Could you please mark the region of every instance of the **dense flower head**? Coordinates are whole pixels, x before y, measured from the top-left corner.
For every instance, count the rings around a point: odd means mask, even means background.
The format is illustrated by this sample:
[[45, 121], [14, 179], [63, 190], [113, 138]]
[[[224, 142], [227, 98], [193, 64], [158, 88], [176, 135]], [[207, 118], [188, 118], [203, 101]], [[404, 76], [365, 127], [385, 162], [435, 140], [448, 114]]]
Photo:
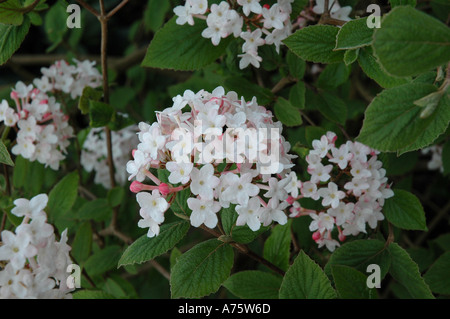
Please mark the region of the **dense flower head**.
[[[107, 161], [107, 150], [105, 132], [103, 128], [91, 128], [83, 144], [80, 161], [83, 168], [88, 172], [95, 172], [94, 183], [103, 185], [107, 189], [111, 188], [111, 184], [109, 172], [109, 167]], [[135, 124], [117, 131], [112, 131], [111, 135], [112, 153], [115, 170], [115, 180], [120, 185], [124, 185], [127, 181], [128, 175], [125, 167], [131, 156], [132, 148], [138, 141], [137, 134], [138, 128]]]
[[[230, 36], [243, 40], [242, 53], [237, 55], [240, 59], [239, 66], [242, 70], [250, 65], [259, 68], [263, 58], [258, 53], [258, 48], [265, 45], [274, 45], [276, 52], [280, 54], [280, 48], [283, 40], [290, 36], [296, 27], [304, 27], [307, 20], [315, 20], [311, 15], [324, 13], [324, 0], [315, 0], [316, 5], [301, 12], [298, 16], [292, 17], [297, 21], [291, 22], [293, 0], [278, 0], [271, 5], [261, 3], [261, 0], [238, 0], [233, 2], [223, 1], [209, 5], [207, 0], [186, 0], [184, 5], [180, 5], [174, 8], [177, 24], [182, 25], [186, 24], [195, 25], [195, 18], [206, 20], [207, 28], [203, 30], [201, 34], [204, 38], [211, 39], [212, 44], [216, 46], [220, 44], [221, 40]], [[350, 21], [349, 15], [352, 9], [350, 6], [341, 7], [337, 1], [329, 1], [330, 17], [346, 21]]]
[[63, 231], [58, 242], [56, 241], [53, 226], [47, 223], [47, 216], [44, 210], [49, 198], [46, 194], [39, 194], [31, 199], [19, 198], [14, 201], [15, 206], [10, 212], [18, 217], [23, 217], [21, 224], [17, 226], [14, 232], [7, 230], [1, 231], [0, 253], [0, 299], [20, 298], [47, 299], [54, 299], [70, 298], [72, 289], [67, 286], [68, 273], [66, 268], [72, 263], [69, 254], [71, 247], [67, 245], [67, 230]]
[[70, 95], [72, 99], [74, 99], [81, 96], [85, 87], [90, 87], [95, 88], [100, 86], [102, 77], [97, 68], [95, 68], [95, 61], [89, 61], [87, 60], [81, 61], [74, 59], [74, 65], [68, 63], [64, 60], [57, 61], [49, 67], [41, 69], [42, 77], [34, 80], [34, 85], [41, 91], [45, 93], [49, 92], [60, 91]]
[[[196, 93], [189, 90], [173, 98], [173, 105], [157, 114], [157, 122], [150, 124], [140, 122], [138, 135], [139, 143], [133, 153], [133, 159], [126, 164], [130, 180], [135, 178], [130, 187], [131, 191], [136, 192], [142, 218], [138, 225], [142, 227], [149, 227], [148, 236], [152, 237], [159, 234], [159, 226], [164, 220], [164, 214], [174, 200], [178, 192], [189, 189], [191, 195], [186, 204], [192, 212], [190, 216], [191, 224], [196, 227], [203, 224], [213, 229], [218, 223], [217, 213], [223, 208], [228, 208], [233, 205], [238, 215], [237, 225], [247, 225], [253, 230], [259, 229], [261, 225], [267, 226], [274, 221], [284, 225], [288, 221], [284, 209], [290, 205], [286, 201], [290, 193], [299, 191], [291, 183], [297, 184], [297, 176], [291, 172], [293, 155], [289, 154], [290, 144], [281, 136], [282, 128], [281, 122], [274, 122], [271, 112], [258, 104], [256, 98], [246, 101], [234, 92], [226, 92], [221, 86], [210, 92], [202, 90]], [[165, 171], [168, 183], [164, 183], [152, 173], [154, 169]], [[146, 181], [152, 181], [154, 185], [146, 185]]]
[[[325, 245], [331, 252], [340, 245], [339, 241], [343, 241], [346, 236], [353, 236], [367, 232], [367, 224], [371, 229], [375, 229], [379, 221], [383, 220], [382, 208], [386, 199], [393, 196], [393, 192], [390, 188], [385, 170], [377, 157], [378, 152], [371, 148], [358, 142], [348, 141], [340, 146], [336, 145], [336, 133], [330, 132], [313, 142], [313, 148], [306, 157], [308, 165], [307, 169], [311, 180], [303, 182], [299, 189], [301, 195], [291, 200], [297, 200], [301, 198], [310, 198], [320, 202], [323, 207], [321, 211], [313, 211], [308, 213], [312, 220], [309, 228], [313, 233], [313, 238], [320, 247]], [[294, 202], [291, 210], [291, 217], [296, 217], [306, 215], [298, 202]], [[339, 242], [334, 238], [331, 233], [337, 228]]]
[[233, 7], [226, 1], [222, 1], [217, 4], [211, 4], [208, 8], [208, 2], [205, 0], [187, 0], [184, 5], [177, 6], [174, 10], [175, 15], [177, 16], [176, 23], [182, 25], [186, 23], [193, 26], [195, 22], [194, 17], [206, 20], [207, 28], [203, 30], [202, 35], [205, 38], [211, 39], [212, 44], [217, 46], [222, 39], [232, 35], [236, 38], [240, 38], [245, 41], [242, 47], [242, 54], [237, 55], [240, 59], [240, 69], [246, 68], [250, 64], [258, 68], [262, 59], [258, 54], [258, 47], [265, 45], [274, 45], [279, 53], [281, 42], [291, 34], [292, 26], [290, 19], [290, 15], [292, 11], [291, 3], [295, 0], [279, 0], [271, 6], [269, 5], [261, 5], [260, 0], [237, 0]]
[[73, 130], [68, 121], [68, 117], [63, 112], [60, 105], [55, 98], [50, 96], [31, 85], [27, 85], [19, 81], [11, 93], [11, 97], [15, 104], [15, 108], [11, 107], [7, 101], [3, 100], [0, 104], [0, 122], [3, 121], [6, 126], [17, 128], [17, 134], [16, 143], [12, 148], [12, 153], [23, 157], [32, 161], [37, 161], [56, 170], [59, 168], [60, 161], [64, 159], [66, 150], [69, 144], [69, 138], [73, 137]]
[[76, 65], [70, 65], [62, 59], [49, 67], [41, 69], [43, 76], [34, 80], [32, 84], [26, 84], [21, 81], [17, 82], [11, 93], [11, 98], [15, 105], [13, 106], [5, 100], [0, 101], [0, 121], [9, 127], [13, 127], [17, 129], [16, 143], [11, 150], [13, 154], [21, 156], [31, 161], [37, 161], [55, 170], [59, 169], [60, 162], [65, 159], [66, 150], [69, 144], [69, 139], [73, 137], [73, 129], [69, 124], [69, 117], [65, 114], [60, 102], [53, 94], [59, 91], [70, 95], [72, 99], [79, 97], [86, 86], [96, 87], [100, 85], [100, 73], [92, 66], [96, 63], [75, 60]]

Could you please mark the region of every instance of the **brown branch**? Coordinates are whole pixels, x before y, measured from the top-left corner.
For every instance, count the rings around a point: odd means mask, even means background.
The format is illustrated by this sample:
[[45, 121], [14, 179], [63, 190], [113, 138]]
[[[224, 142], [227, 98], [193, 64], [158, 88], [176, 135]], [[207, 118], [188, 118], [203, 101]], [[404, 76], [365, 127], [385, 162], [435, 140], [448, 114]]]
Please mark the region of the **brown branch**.
[[128, 0], [122, 0], [122, 2], [120, 3], [113, 9], [107, 14], [106, 18], [108, 19], [110, 18], [116, 13], [124, 6], [130, 1]]
[[[271, 263], [271, 262], [249, 250], [247, 246], [236, 242], [232, 241], [227, 243], [231, 245], [231, 246], [237, 249], [238, 251], [247, 256], [262, 264], [282, 276], [286, 275], [285, 274], [285, 272], [275, 265]], [[217, 238], [222, 237], [222, 234], [214, 230], [209, 228], [204, 225], [201, 225], [200, 228], [201, 228]]]
[[296, 81], [294, 79], [290, 77], [283, 77], [279, 82], [275, 84], [275, 85], [271, 90], [271, 92], [275, 94], [282, 90], [284, 88], [288, 85]]
[[76, 1], [86, 9], [91, 12], [94, 16], [99, 17], [100, 15], [100, 13], [98, 11], [88, 4], [83, 0], [78, 0]]

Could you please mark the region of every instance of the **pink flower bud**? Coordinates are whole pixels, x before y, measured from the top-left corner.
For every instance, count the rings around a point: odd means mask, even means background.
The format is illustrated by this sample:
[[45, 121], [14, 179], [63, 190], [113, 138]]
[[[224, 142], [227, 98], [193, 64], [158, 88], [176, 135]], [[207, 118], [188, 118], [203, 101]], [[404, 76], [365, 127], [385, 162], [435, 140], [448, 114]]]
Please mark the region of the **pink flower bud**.
[[287, 199], [285, 200], [290, 204], [288, 205], [292, 205], [294, 203], [295, 199], [295, 198], [289, 195]]
[[264, 3], [263, 8], [270, 9], [270, 5], [269, 4], [265, 4]]
[[342, 242], [344, 242], [346, 240], [346, 236], [342, 233], [340, 232], [338, 236], [338, 239]]
[[312, 238], [313, 240], [317, 242], [322, 236], [320, 232], [318, 231], [317, 231], [313, 233]]
[[134, 193], [138, 193], [144, 189], [144, 184], [141, 184], [143, 183], [137, 181], [133, 181], [130, 186], [130, 191]]
[[132, 153], [132, 157], [134, 158], [134, 155], [137, 150], [138, 149], [134, 149], [130, 152]]
[[159, 192], [164, 196], [167, 196], [170, 192], [170, 187], [165, 183], [161, 183], [158, 187]]
[[10, 98], [14, 100], [18, 99], [18, 93], [16, 91], [12, 91], [10, 95], [12, 97]]

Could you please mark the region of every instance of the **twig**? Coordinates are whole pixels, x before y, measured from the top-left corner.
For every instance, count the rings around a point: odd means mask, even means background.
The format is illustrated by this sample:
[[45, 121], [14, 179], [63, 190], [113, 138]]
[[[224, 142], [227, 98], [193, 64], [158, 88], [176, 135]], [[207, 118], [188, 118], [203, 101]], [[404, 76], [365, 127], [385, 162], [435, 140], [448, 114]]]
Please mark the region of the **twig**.
[[122, 0], [122, 2], [120, 3], [113, 9], [107, 14], [106, 18], [108, 19], [110, 18], [116, 13], [124, 6], [130, 1], [128, 0]]
[[[284, 277], [285, 273], [285, 272], [269, 261], [262, 257], [249, 250], [247, 246], [245, 245], [230, 241], [229, 244], [243, 254], [244, 254], [274, 271]], [[217, 238], [221, 237], [222, 235], [216, 231], [207, 227], [201, 224], [200, 228], [201, 228]]]
[[275, 94], [282, 90], [284, 87], [296, 81], [293, 78], [289, 77], [283, 77], [279, 82], [275, 84], [275, 85], [271, 90], [271, 92]]
[[88, 4], [83, 0], [77, 0], [77, 2], [90, 12], [97, 17], [101, 16], [100, 15], [100, 13], [98, 11]]

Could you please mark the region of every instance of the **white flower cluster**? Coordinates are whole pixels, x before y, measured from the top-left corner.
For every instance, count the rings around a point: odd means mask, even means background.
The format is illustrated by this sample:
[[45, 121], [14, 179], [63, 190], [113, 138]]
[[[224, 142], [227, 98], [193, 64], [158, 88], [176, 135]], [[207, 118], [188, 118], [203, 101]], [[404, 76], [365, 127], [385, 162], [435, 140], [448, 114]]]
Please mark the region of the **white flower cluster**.
[[[382, 164], [377, 158], [378, 152], [358, 142], [348, 141], [338, 147], [335, 145], [336, 133], [329, 132], [318, 140], [313, 141], [313, 148], [306, 157], [308, 165], [308, 172], [311, 176], [310, 180], [302, 183], [299, 197], [289, 199], [294, 202], [291, 210], [291, 217], [309, 215], [313, 219], [309, 228], [313, 232], [313, 238], [320, 247], [325, 246], [331, 251], [341, 244], [332, 237], [332, 231], [337, 228], [339, 241], [345, 240], [345, 236], [351, 235], [355, 236], [362, 232], [366, 234], [366, 223], [370, 228], [375, 229], [378, 222], [384, 219], [382, 208], [386, 199], [395, 195], [388, 184], [388, 180], [385, 176], [386, 171], [382, 168]], [[310, 198], [320, 201], [325, 210], [317, 212], [309, 212], [300, 207], [299, 202], [294, 201], [301, 198]]]
[[[237, 225], [247, 225], [254, 231], [258, 230], [262, 224], [266, 226], [274, 221], [284, 225], [287, 221], [287, 216], [284, 211], [289, 205], [286, 200], [291, 192], [297, 191], [297, 176], [289, 170], [293, 165], [291, 161], [295, 156], [289, 154], [290, 145], [281, 135], [282, 126], [280, 122], [273, 122], [271, 113], [257, 103], [256, 98], [246, 101], [234, 92], [226, 93], [221, 86], [210, 93], [203, 90], [197, 93], [188, 90], [172, 99], [174, 105], [157, 114], [158, 121], [150, 125], [140, 122], [139, 143], [133, 155], [134, 159], [128, 162], [127, 170], [130, 175], [129, 179], [137, 179], [130, 186], [131, 191], [136, 192], [142, 218], [138, 225], [142, 228], [149, 228], [148, 236], [152, 237], [159, 234], [159, 226], [164, 220], [164, 214], [175, 198], [177, 192], [187, 189], [194, 195], [187, 200], [187, 204], [191, 211], [190, 219], [192, 226], [197, 227], [203, 224], [210, 228], [216, 227], [218, 220], [217, 214], [221, 208], [228, 208], [233, 204], [238, 215]], [[160, 181], [150, 170], [153, 169], [167, 169], [169, 185]], [[146, 178], [150, 179], [155, 185], [142, 184]], [[261, 198], [260, 191], [265, 191]]]
[[429, 147], [428, 147], [421, 150], [421, 153], [425, 155], [431, 154], [431, 158], [427, 164], [428, 169], [431, 170], [439, 170], [442, 174], [444, 170], [442, 158], [442, 154], [443, 146], [441, 145], [434, 145]]
[[[83, 168], [88, 172], [95, 171], [94, 182], [102, 185], [107, 189], [111, 188], [111, 184], [109, 172], [109, 167], [107, 161], [107, 149], [104, 128], [92, 128], [89, 132], [83, 144], [80, 161]], [[113, 160], [115, 171], [115, 179], [118, 184], [125, 185], [128, 179], [128, 175], [125, 167], [130, 158], [133, 146], [139, 142], [136, 134], [138, 131], [138, 127], [134, 125], [119, 130], [111, 132], [111, 137]]]
[[295, 0], [278, 0], [274, 5], [261, 5], [259, 0], [237, 0], [233, 9], [227, 1], [223, 1], [218, 4], [213, 4], [208, 8], [208, 0], [186, 0], [185, 6], [176, 6], [173, 11], [177, 16], [176, 23], [180, 25], [188, 24], [195, 25], [194, 17], [207, 20], [207, 28], [203, 30], [202, 35], [205, 38], [210, 38], [213, 44], [217, 46], [220, 42], [222, 38], [225, 38], [232, 34], [236, 38], [241, 37], [245, 42], [242, 47], [243, 54], [237, 56], [241, 58], [240, 63], [240, 68], [244, 69], [250, 64], [259, 69], [262, 59], [258, 54], [258, 47], [264, 45], [275, 45], [277, 52], [279, 51], [282, 41], [290, 35], [292, 30], [292, 25], [290, 21], [290, 15], [292, 11], [291, 3]]
[[68, 116], [64, 114], [60, 104], [51, 94], [59, 91], [70, 94], [72, 99], [79, 97], [86, 86], [96, 87], [100, 85], [101, 75], [94, 66], [96, 62], [74, 60], [77, 65], [69, 65], [66, 61], [62, 60], [56, 62], [48, 68], [41, 68], [43, 76], [34, 80], [32, 84], [27, 85], [19, 80], [11, 93], [11, 98], [15, 103], [15, 109], [11, 107], [5, 99], [0, 102], [0, 123], [4, 122], [7, 127], [17, 127], [17, 136], [16, 143], [12, 148], [12, 153], [23, 157], [31, 161], [37, 161], [55, 170], [59, 169], [60, 161], [64, 160], [66, 151], [69, 144], [69, 138], [73, 137], [73, 128], [69, 125]]
[[67, 229], [62, 233], [60, 241], [55, 241], [54, 227], [47, 223], [47, 215], [43, 210], [47, 204], [48, 198], [46, 194], [40, 194], [29, 200], [21, 198], [14, 201], [15, 206], [10, 212], [19, 217], [23, 217], [23, 222], [12, 232], [8, 230], [1, 231], [0, 254], [0, 299], [21, 298], [55, 299], [70, 298], [72, 289], [67, 287], [67, 279], [69, 275], [66, 271], [68, 266], [72, 263], [69, 254], [70, 248], [67, 244]]
[[62, 112], [60, 104], [56, 102], [55, 98], [50, 96], [31, 85], [27, 85], [19, 81], [11, 93], [11, 98], [15, 103], [16, 109], [11, 108], [7, 101], [3, 100], [0, 104], [0, 122], [4, 122], [6, 126], [13, 127], [17, 127], [17, 134], [16, 143], [12, 148], [12, 153], [23, 157], [32, 161], [37, 161], [50, 167], [56, 171], [59, 167], [59, 162], [65, 158], [64, 154], [69, 144], [68, 139], [73, 136], [73, 129], [68, 122], [68, 117]]
[[70, 94], [71, 98], [74, 99], [81, 96], [84, 89], [87, 86], [95, 88], [101, 86], [101, 82], [102, 78], [100, 73], [96, 67], [95, 69], [95, 61], [79, 61], [74, 58], [75, 65], [70, 65], [64, 60], [57, 61], [48, 68], [41, 68], [41, 73], [44, 75], [39, 79], [35, 79], [34, 84], [39, 90], [45, 93], [48, 92], [61, 91], [67, 94]]

